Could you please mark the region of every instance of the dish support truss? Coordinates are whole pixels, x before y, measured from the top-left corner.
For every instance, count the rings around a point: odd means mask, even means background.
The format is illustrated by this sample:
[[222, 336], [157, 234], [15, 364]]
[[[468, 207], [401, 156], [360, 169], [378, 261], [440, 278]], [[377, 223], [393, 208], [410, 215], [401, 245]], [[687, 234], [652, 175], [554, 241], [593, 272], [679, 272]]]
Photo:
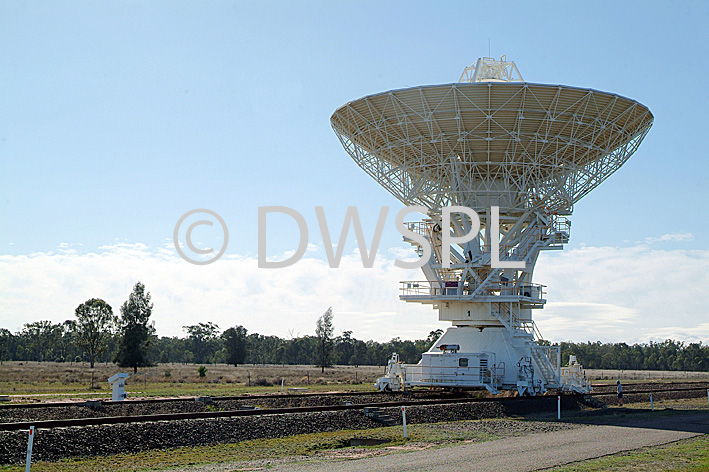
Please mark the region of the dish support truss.
[[[569, 239], [570, 223], [568, 218], [530, 210], [517, 217], [499, 216], [499, 261], [524, 261], [524, 269], [493, 268], [491, 264], [493, 245], [491, 240], [494, 215], [480, 214], [481, 227], [476, 237], [461, 245], [452, 245], [449, 258], [449, 268], [443, 267], [442, 219], [439, 213], [431, 212], [425, 221], [407, 223], [409, 230], [424, 236], [432, 248], [431, 257], [422, 268], [426, 281], [402, 281], [400, 299], [410, 302], [429, 304], [439, 311], [439, 320], [451, 322], [454, 326], [441, 336], [417, 366], [407, 366], [403, 386], [483, 387], [495, 393], [500, 389], [517, 389], [521, 395], [543, 393], [550, 388], [563, 388], [559, 347], [547, 345], [532, 318], [532, 310], [544, 308], [544, 286], [531, 282], [534, 268], [541, 250], [560, 250]], [[486, 370], [466, 378], [460, 362], [446, 362], [445, 357], [457, 360], [462, 356], [475, 357], [485, 356], [484, 362], [475, 361], [473, 365]], [[453, 236], [462, 237], [470, 231], [471, 223], [466, 215], [452, 214], [450, 230]], [[424, 250], [415, 240], [406, 238], [420, 256]], [[458, 346], [452, 353], [448, 346]], [[465, 360], [466, 368], [471, 360]]]

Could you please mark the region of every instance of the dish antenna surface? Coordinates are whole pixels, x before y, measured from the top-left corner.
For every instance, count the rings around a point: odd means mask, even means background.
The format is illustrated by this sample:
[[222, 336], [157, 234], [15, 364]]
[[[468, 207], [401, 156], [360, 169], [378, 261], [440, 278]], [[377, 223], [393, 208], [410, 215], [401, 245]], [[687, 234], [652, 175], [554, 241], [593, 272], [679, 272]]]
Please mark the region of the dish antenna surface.
[[[568, 368], [561, 368], [558, 346], [544, 346], [530, 313], [545, 306], [544, 287], [530, 280], [540, 250], [559, 249], [568, 241], [572, 206], [622, 166], [636, 150], [654, 122], [650, 109], [632, 99], [591, 89], [524, 82], [515, 64], [503, 56], [500, 60], [484, 57], [465, 69], [457, 83], [407, 88], [367, 96], [341, 106], [331, 117], [332, 126], [348, 154], [365, 171], [405, 205], [421, 205], [428, 209], [428, 219], [408, 224], [409, 229], [426, 237], [433, 250], [423, 269], [427, 280], [402, 282], [401, 300], [430, 304], [439, 311], [439, 319], [454, 323], [415, 366], [391, 362], [387, 375], [378, 381], [379, 388], [395, 390], [415, 386], [484, 387], [491, 391], [515, 388], [522, 394], [541, 394], [548, 388], [589, 389], [584, 380], [570, 381]], [[451, 249], [448, 262], [443, 260], [442, 231], [450, 231], [455, 236], [464, 236], [472, 226], [467, 216], [452, 216], [450, 228], [442, 228], [442, 208], [455, 205], [469, 207], [478, 213], [481, 224], [476, 237]], [[492, 252], [501, 261], [524, 268], [492, 268]], [[405, 238], [422, 255], [422, 246], [413, 240]], [[444, 349], [451, 344], [459, 347], [455, 351]], [[499, 216], [490, 210], [499, 206]]]

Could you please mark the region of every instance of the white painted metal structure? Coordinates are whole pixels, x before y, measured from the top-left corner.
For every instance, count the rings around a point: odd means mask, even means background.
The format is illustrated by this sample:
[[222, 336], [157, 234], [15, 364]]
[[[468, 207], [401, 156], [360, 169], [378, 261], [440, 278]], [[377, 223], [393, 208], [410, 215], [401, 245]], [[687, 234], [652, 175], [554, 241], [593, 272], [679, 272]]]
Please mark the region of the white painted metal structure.
[[[387, 375], [377, 382], [381, 389], [397, 389], [416, 386], [488, 388], [492, 393], [502, 389], [517, 389], [520, 394], [539, 394], [550, 388], [584, 389], [563, 381], [558, 346], [545, 346], [532, 318], [532, 311], [545, 306], [544, 286], [532, 282], [533, 269], [541, 250], [560, 250], [568, 240], [573, 205], [615, 171], [632, 155], [652, 125], [653, 117], [648, 108], [631, 99], [596, 90], [524, 82], [513, 62], [483, 58], [464, 70], [459, 83], [408, 88], [366, 96], [338, 108], [331, 118], [331, 125], [344, 147], [358, 165], [405, 205], [421, 205], [428, 209], [425, 221], [409, 223], [409, 229], [426, 237], [434, 251], [422, 270], [427, 280], [401, 282], [401, 300], [433, 305], [441, 319], [453, 324], [416, 365], [402, 365], [393, 357]], [[471, 241], [451, 248], [450, 268], [443, 268], [441, 236], [444, 230], [461, 237], [472, 227], [468, 217], [452, 217], [450, 228], [442, 228], [441, 208], [456, 205], [476, 210], [481, 222], [479, 234]], [[524, 261], [524, 269], [492, 269], [491, 254], [498, 251], [501, 262]], [[499, 240], [491, 240], [491, 228], [499, 226]], [[408, 239], [420, 255], [424, 252], [417, 242]], [[499, 206], [499, 222], [490, 208]]]
[[125, 391], [125, 380], [131, 376], [127, 373], [117, 373], [112, 376], [107, 380], [112, 387], [112, 401], [122, 401], [126, 399], [127, 395]]

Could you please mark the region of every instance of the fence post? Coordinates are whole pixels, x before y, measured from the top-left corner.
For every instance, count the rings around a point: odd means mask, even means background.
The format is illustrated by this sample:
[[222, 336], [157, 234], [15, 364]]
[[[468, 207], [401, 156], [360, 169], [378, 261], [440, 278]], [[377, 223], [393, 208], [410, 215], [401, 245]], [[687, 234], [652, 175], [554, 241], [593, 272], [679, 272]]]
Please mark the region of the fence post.
[[408, 438], [407, 432], [407, 428], [405, 406], [402, 406], [401, 408], [402, 414], [403, 432], [404, 438]]
[[557, 419], [560, 420], [561, 418], [561, 397], [559, 394], [558, 398], [557, 413]]
[[35, 430], [35, 426], [30, 426], [28, 439], [28, 443], [26, 461], [26, 467], [25, 471], [30, 472], [31, 464], [31, 459], [33, 444], [34, 434]]
[[654, 409], [653, 396], [651, 392], [650, 394], [650, 399], [651, 407], [651, 411], [654, 411]]

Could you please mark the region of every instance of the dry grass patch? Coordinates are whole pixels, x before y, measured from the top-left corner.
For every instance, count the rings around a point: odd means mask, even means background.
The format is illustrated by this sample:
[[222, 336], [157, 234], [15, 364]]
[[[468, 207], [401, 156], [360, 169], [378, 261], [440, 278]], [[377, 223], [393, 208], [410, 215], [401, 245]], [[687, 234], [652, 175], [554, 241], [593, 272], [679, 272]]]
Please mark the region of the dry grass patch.
[[[374, 366], [336, 366], [321, 373], [321, 369], [313, 366], [250, 365], [234, 366], [222, 364], [206, 364], [206, 377], [199, 377], [198, 371], [199, 365], [191, 364], [162, 364], [152, 367], [139, 369], [138, 374], [132, 374], [126, 383], [129, 398], [158, 396], [231, 395], [246, 393], [266, 393], [280, 390], [282, 378], [286, 387], [308, 388], [315, 391], [330, 390], [373, 390], [372, 384], [381, 373], [383, 368]], [[111, 364], [97, 364], [93, 370], [86, 364], [77, 364], [46, 362], [6, 362], [0, 366], [0, 394], [12, 394], [11, 401], [33, 401], [51, 399], [65, 399], [111, 396], [107, 378], [118, 372], [131, 372]]]

